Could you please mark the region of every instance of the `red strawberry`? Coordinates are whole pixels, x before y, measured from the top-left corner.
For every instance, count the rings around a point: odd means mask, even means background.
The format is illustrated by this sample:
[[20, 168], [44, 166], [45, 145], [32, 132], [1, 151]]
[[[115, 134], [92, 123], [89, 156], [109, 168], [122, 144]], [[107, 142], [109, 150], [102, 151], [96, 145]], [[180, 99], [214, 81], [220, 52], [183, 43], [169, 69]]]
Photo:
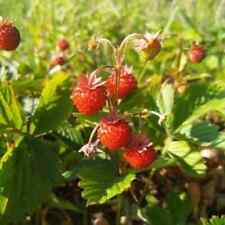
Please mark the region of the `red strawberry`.
[[188, 54], [190, 61], [195, 64], [198, 63], [199, 63], [204, 59], [206, 54], [204, 49], [201, 45], [194, 43], [193, 43], [192, 47]]
[[69, 43], [66, 39], [62, 38], [64, 39], [60, 39], [58, 43], [58, 48], [63, 51], [64, 51], [70, 48], [70, 44]]
[[51, 61], [50, 66], [51, 67], [53, 67], [59, 65], [64, 65], [66, 62], [64, 56], [54, 56]]
[[104, 84], [99, 77], [98, 79], [95, 74], [91, 74], [90, 76], [88, 75], [82, 75], [79, 80], [77, 86], [74, 87], [72, 95], [72, 99], [73, 103], [76, 107], [80, 113], [82, 113], [86, 115], [92, 115], [96, 113], [103, 108], [106, 102], [106, 93], [104, 85]]
[[18, 47], [21, 40], [19, 31], [18, 30], [13, 24], [8, 21], [4, 21], [0, 22], [0, 49], [10, 51], [14, 50]]
[[148, 167], [156, 158], [156, 153], [154, 148], [146, 136], [142, 135], [133, 135], [132, 139], [126, 150], [123, 155], [124, 159], [127, 161], [130, 166], [136, 169], [142, 169]]
[[[126, 66], [122, 69], [120, 76], [119, 84], [118, 89], [118, 98], [122, 98], [130, 94], [133, 90], [137, 88], [137, 82], [133, 74], [132, 75], [132, 70]], [[116, 74], [114, 71], [111, 76], [108, 77], [106, 85], [109, 96], [114, 97], [112, 96], [116, 96]]]
[[128, 124], [126, 120], [122, 119], [120, 116], [115, 113], [111, 113], [100, 121], [100, 126], [98, 130], [98, 139], [99, 137], [101, 143], [107, 147], [110, 151], [116, 150], [127, 145], [131, 136], [131, 129]]

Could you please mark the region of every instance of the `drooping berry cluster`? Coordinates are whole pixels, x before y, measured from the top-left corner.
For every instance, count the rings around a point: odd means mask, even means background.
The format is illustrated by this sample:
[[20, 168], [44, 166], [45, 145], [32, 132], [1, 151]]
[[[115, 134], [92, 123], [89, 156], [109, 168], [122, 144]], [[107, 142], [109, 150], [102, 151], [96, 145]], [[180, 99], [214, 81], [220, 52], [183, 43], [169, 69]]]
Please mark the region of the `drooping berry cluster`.
[[[131, 34], [122, 41], [121, 45], [117, 48], [108, 40], [104, 38], [100, 39], [95, 38], [91, 40], [91, 47], [95, 49], [99, 47], [102, 44], [108, 44], [114, 54], [115, 64], [111, 66], [100, 68], [89, 74], [81, 75], [78, 80], [77, 84], [73, 88], [71, 99], [72, 99], [73, 104], [80, 113], [89, 116], [93, 115], [101, 110], [105, 107], [106, 111], [110, 111], [107, 115], [103, 117], [90, 137], [88, 144], [84, 145], [80, 150], [87, 156], [93, 156], [97, 151], [97, 147], [100, 142], [108, 151], [112, 152], [120, 150], [122, 151], [123, 158], [132, 168], [141, 169], [148, 167], [156, 158], [156, 152], [153, 145], [145, 135], [141, 134], [133, 134], [130, 123], [119, 111], [119, 103], [124, 100], [124, 98], [131, 94], [137, 87], [137, 81], [132, 69], [124, 63], [125, 53], [125, 48], [132, 46], [148, 60], [152, 60], [157, 56], [161, 49], [161, 39], [159, 33], [155, 35], [149, 34], [144, 35], [136, 34]], [[202, 61], [205, 56], [205, 51], [201, 46], [194, 43], [188, 54], [189, 58], [192, 63], [198, 63]], [[97, 76], [102, 71], [109, 72], [109, 76], [103, 81]], [[97, 131], [97, 140], [93, 142], [92, 140], [94, 132]], [[60, 45], [63, 49], [66, 45], [62, 42]], [[164, 117], [160, 116], [159, 125]]]
[[57, 44], [57, 52], [52, 56], [50, 64], [50, 68], [52, 68], [58, 65], [60, 66], [64, 65], [67, 61], [66, 57], [67, 55], [67, 50], [69, 50], [70, 46], [70, 45], [69, 41], [64, 38], [63, 38], [59, 39], [59, 40]]
[[[141, 169], [150, 165], [154, 160], [156, 156], [154, 148], [147, 138], [145, 138], [141, 135], [133, 135], [131, 127], [127, 121], [119, 113], [112, 111], [100, 120], [97, 132], [97, 137], [102, 145], [106, 147], [111, 152], [119, 150], [123, 150], [123, 157], [128, 163], [132, 167], [136, 169]], [[81, 75], [76, 86], [73, 89], [72, 96], [72, 102], [79, 112], [85, 115], [93, 115], [102, 109], [105, 105], [108, 99], [115, 97], [116, 93], [116, 85], [115, 70], [105, 82], [104, 82], [93, 73], [89, 75]], [[119, 78], [121, 83], [118, 86], [118, 97], [123, 98], [137, 88], [137, 81], [131, 70], [126, 65], [121, 71]], [[87, 154], [89, 157], [92, 144], [86, 146]], [[85, 148], [81, 149], [85, 151]]]
[[[109, 76], [103, 82], [97, 75], [102, 69], [98, 69], [90, 74], [81, 75], [78, 79], [77, 83], [73, 88], [71, 99], [72, 99], [73, 104], [80, 113], [88, 116], [93, 115], [103, 109], [103, 108], [108, 102], [109, 113], [101, 119], [97, 127], [97, 142], [95, 141], [89, 140], [88, 144], [82, 147], [81, 151], [85, 153], [86, 156], [91, 156], [92, 152], [96, 153], [97, 144], [100, 143], [105, 146], [108, 151], [112, 152], [120, 150], [122, 151], [123, 159], [132, 167], [136, 169], [142, 169], [147, 167], [156, 159], [156, 152], [152, 144], [145, 135], [136, 135], [132, 133], [132, 129], [130, 124], [125, 117], [118, 112], [118, 103], [133, 92], [137, 87], [137, 81], [132, 69], [123, 63], [122, 47], [126, 45], [123, 41], [119, 49], [114, 49], [116, 61], [115, 65], [110, 68]], [[147, 59], [152, 59], [159, 53], [161, 46], [159, 38], [154, 36], [149, 37], [143, 36], [140, 37], [136, 34], [130, 37], [138, 37], [135, 43], [138, 44], [138, 51], [141, 51], [148, 55]], [[108, 42], [104, 38], [103, 42]]]

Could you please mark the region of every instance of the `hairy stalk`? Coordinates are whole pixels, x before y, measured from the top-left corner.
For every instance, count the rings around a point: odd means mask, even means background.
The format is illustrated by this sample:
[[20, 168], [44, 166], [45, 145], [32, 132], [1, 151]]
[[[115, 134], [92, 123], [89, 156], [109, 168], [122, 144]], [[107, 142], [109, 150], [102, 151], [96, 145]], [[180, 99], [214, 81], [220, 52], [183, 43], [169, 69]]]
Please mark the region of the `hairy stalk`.
[[122, 42], [120, 45], [119, 50], [120, 54], [123, 55], [124, 50], [129, 42], [132, 40], [137, 39], [135, 40], [140, 39], [145, 39], [144, 35], [142, 34], [137, 33], [133, 33], [133, 34], [128, 35]]
[[110, 112], [112, 113], [114, 109], [113, 107], [113, 103], [111, 98], [109, 98], [107, 99], [109, 111]]
[[88, 144], [91, 144], [93, 139], [96, 132], [99, 127], [99, 124], [97, 124], [92, 131], [88, 141]]
[[138, 82], [141, 82], [143, 78], [143, 76], [144, 76], [147, 69], [147, 67], [149, 60], [146, 60], [144, 63], [143, 69], [141, 71], [140, 75], [138, 77]]
[[113, 111], [117, 112], [118, 100], [119, 92], [120, 78], [121, 70], [123, 62], [123, 58], [121, 54], [120, 53], [119, 49], [117, 49], [115, 53], [115, 55], [116, 63], [114, 67], [115, 69], [115, 76], [113, 82], [115, 82], [115, 92], [113, 98]]
[[109, 46], [112, 50], [113, 51], [113, 55], [112, 59], [116, 61], [116, 59], [115, 55], [116, 49], [114, 45], [113, 45], [111, 41], [105, 38], [100, 38], [97, 40], [99, 44], [105, 45]]
[[118, 96], [120, 81], [120, 68], [116, 69], [116, 86], [115, 101], [115, 106], [117, 109], [118, 101]]
[[97, 75], [98, 73], [103, 72], [111, 73], [113, 68], [112, 66], [106, 65], [107, 66], [103, 66], [98, 68], [94, 71], [91, 73], [91, 76]]

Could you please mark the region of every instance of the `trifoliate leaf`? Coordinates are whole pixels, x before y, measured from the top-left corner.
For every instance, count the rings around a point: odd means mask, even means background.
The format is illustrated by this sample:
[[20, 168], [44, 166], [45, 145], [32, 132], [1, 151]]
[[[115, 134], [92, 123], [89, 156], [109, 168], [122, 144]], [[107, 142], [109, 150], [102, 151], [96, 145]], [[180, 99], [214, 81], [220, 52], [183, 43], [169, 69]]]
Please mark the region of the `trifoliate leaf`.
[[120, 176], [117, 173], [117, 169], [114, 163], [108, 160], [97, 159], [95, 160], [86, 160], [82, 162], [78, 165], [77, 172], [78, 177], [82, 180], [80, 182], [80, 186], [83, 190], [82, 195], [87, 201], [87, 204], [99, 203], [102, 204], [106, 202], [110, 199], [120, 194], [131, 186], [132, 181], [135, 179], [135, 175], [132, 171], [124, 175]]
[[172, 84], [164, 83], [162, 87], [160, 92], [160, 96], [158, 100], [158, 103], [161, 113], [166, 114], [168, 114], [167, 115], [171, 113], [174, 105], [174, 96], [175, 92], [174, 88]]
[[181, 134], [185, 134], [185, 136], [196, 141], [203, 143], [208, 143], [214, 140], [218, 137], [219, 133], [219, 131], [218, 127], [208, 122], [204, 121], [203, 122], [195, 123], [183, 128], [180, 132]]
[[0, 194], [1, 198], [7, 199], [5, 210], [3, 210], [4, 214], [0, 219], [0, 221], [14, 221], [21, 220], [28, 213], [39, 207], [49, 193], [50, 193], [53, 186], [60, 181], [60, 177], [58, 161], [56, 154], [55, 154], [53, 146], [46, 142], [28, 137], [26, 137], [18, 143], [17, 147], [8, 150], [2, 158], [0, 164]]
[[221, 112], [219, 111], [223, 112], [225, 107], [225, 98], [220, 98], [222, 99], [215, 99], [211, 100], [205, 104], [202, 105], [195, 110], [193, 112], [191, 116], [181, 124], [176, 131], [176, 132], [180, 132], [183, 128], [191, 124], [198, 119], [211, 111], [216, 111]]
[[206, 166], [200, 153], [201, 152], [196, 149], [192, 149], [192, 147], [185, 141], [174, 141], [167, 144], [166, 149], [168, 153], [172, 154], [172, 156], [176, 158], [181, 166], [185, 171], [187, 173], [191, 176], [197, 176], [204, 175], [204, 174], [206, 170]]

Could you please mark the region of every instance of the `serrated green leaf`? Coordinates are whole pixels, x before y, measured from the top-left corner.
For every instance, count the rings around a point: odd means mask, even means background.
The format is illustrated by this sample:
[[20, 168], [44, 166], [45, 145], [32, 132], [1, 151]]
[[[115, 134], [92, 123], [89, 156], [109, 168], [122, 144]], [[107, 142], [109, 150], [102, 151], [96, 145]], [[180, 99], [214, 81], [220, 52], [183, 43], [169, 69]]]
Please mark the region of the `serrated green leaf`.
[[207, 82], [192, 82], [194, 83], [190, 84], [186, 92], [185, 91], [185, 95], [177, 96], [176, 97], [175, 105], [174, 110], [174, 128], [176, 128], [182, 124], [186, 119], [192, 115], [194, 111], [198, 109], [198, 107], [207, 103], [211, 101], [211, 100], [220, 99], [225, 97], [225, 88], [223, 84], [222, 83], [224, 82], [214, 82], [210, 84]]
[[50, 199], [48, 203], [49, 208], [50, 207], [57, 208], [61, 209], [74, 211], [74, 212], [82, 214], [83, 212], [81, 207], [78, 207], [73, 204], [73, 203], [62, 198], [57, 197], [56, 195], [52, 193], [50, 197]]
[[84, 127], [83, 124], [80, 124], [73, 127], [68, 121], [64, 121], [61, 125], [57, 130], [57, 133], [63, 137], [64, 138], [70, 141], [70, 142], [82, 145], [84, 142], [82, 134], [82, 132], [81, 132]]
[[34, 79], [28, 78], [30, 79], [26, 79], [16, 80], [12, 81], [12, 85], [14, 89], [18, 95], [24, 95], [30, 92], [32, 93], [36, 91], [37, 92], [41, 91], [41, 90], [43, 86], [43, 79]]
[[180, 133], [185, 135], [187, 137], [196, 141], [203, 143], [208, 143], [214, 140], [218, 137], [219, 133], [218, 127], [208, 122], [204, 121], [203, 122], [195, 123], [181, 129]]
[[110, 199], [120, 194], [124, 191], [129, 188], [132, 182], [135, 178], [135, 175], [132, 171], [122, 176], [117, 176], [117, 171], [115, 165], [112, 161], [106, 160], [98, 159], [96, 160], [86, 160], [82, 162], [77, 169], [77, 175], [81, 179], [80, 183], [80, 187], [83, 189], [82, 196], [87, 200], [87, 204], [99, 203], [102, 204], [106, 202]]
[[213, 216], [212, 218], [207, 221], [206, 219], [202, 219], [202, 225], [224, 225], [225, 223], [225, 216], [217, 217], [219, 216]]
[[212, 147], [220, 149], [225, 150], [225, 132], [220, 132], [218, 136], [210, 143], [210, 147], [211, 145]]
[[0, 195], [0, 216], [4, 214], [5, 212], [8, 201], [8, 199], [4, 196]]
[[176, 160], [166, 157], [161, 156], [159, 157], [152, 163], [151, 168], [156, 169], [154, 170], [158, 170], [165, 167], [173, 165], [176, 163]]
[[7, 151], [1, 160], [0, 175], [0, 195], [8, 200], [5, 210], [5, 212], [0, 221], [14, 221], [21, 220], [24, 216], [40, 206], [50, 192], [53, 186], [60, 181], [61, 177], [59, 171], [59, 166], [57, 157], [53, 146], [46, 142], [35, 139], [26, 136], [18, 145], [16, 148]]
[[184, 127], [189, 125], [198, 119], [211, 111], [216, 111], [221, 112], [223, 113], [225, 106], [225, 98], [220, 98], [222, 99], [215, 99], [211, 100], [205, 104], [202, 105], [195, 110], [190, 117], [181, 124], [176, 131], [176, 132], [180, 132]]
[[190, 145], [185, 141], [172, 141], [174, 142], [170, 142], [166, 147], [167, 152], [171, 154], [177, 159], [184, 170], [191, 176], [195, 176], [204, 175], [204, 174], [206, 170], [206, 166], [200, 153], [200, 152], [195, 149], [192, 149]]
[[155, 199], [151, 199], [148, 201], [149, 205], [145, 208], [141, 210], [141, 217], [151, 225], [186, 225], [186, 223], [187, 219], [191, 212], [191, 203], [187, 197], [188, 196], [184, 193], [178, 193], [172, 192], [167, 195], [166, 202], [166, 208], [163, 208], [156, 205], [156, 203], [157, 203]]
[[171, 113], [174, 105], [174, 97], [175, 91], [173, 85], [168, 83], [164, 83], [162, 87], [160, 92], [160, 96], [158, 102], [158, 103], [161, 113], [166, 114], [168, 114], [167, 115]]
[[148, 207], [143, 210], [142, 213], [143, 219], [144, 217], [146, 221], [147, 220], [150, 225], [174, 225], [170, 212], [167, 209], [161, 208], [157, 206], [152, 206], [154, 207]]
[[70, 87], [69, 89], [70, 80], [69, 76], [63, 73], [55, 74], [54, 77], [46, 81], [46, 83], [41, 95], [41, 97], [33, 119], [36, 127], [35, 130], [36, 133], [50, 131], [48, 130], [56, 129], [64, 120], [68, 118], [68, 117], [72, 111], [72, 106], [70, 98]]
[[16, 98], [15, 94], [11, 86], [5, 85], [3, 86], [1, 86], [0, 97], [0, 125], [7, 127], [20, 129], [22, 127], [23, 121], [23, 117], [20, 105]]
[[167, 199], [167, 206], [172, 216], [174, 223], [178, 225], [186, 225], [186, 223], [187, 219], [191, 212], [191, 203], [187, 197], [188, 196], [184, 193], [178, 193], [172, 192], [168, 194]]

